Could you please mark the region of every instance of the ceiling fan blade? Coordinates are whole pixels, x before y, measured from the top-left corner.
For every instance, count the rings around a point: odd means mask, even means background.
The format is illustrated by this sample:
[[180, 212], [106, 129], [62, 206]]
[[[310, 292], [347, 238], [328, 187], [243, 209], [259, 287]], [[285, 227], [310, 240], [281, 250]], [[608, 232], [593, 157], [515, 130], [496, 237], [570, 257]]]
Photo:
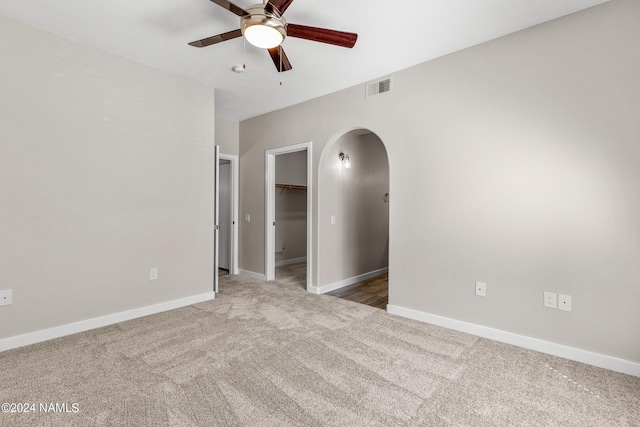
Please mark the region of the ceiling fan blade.
[[188, 43], [190, 45], [196, 47], [204, 47], [224, 41], [233, 39], [242, 36], [242, 33], [240, 29], [239, 29], [213, 36], [200, 40]]
[[331, 44], [348, 48], [351, 48], [356, 44], [358, 34], [308, 26], [293, 24], [287, 24], [287, 36], [300, 38], [323, 43]]
[[216, 4], [228, 10], [237, 15], [242, 17], [242, 16], [248, 14], [245, 10], [229, 1], [225, 0], [209, 0]]
[[267, 49], [275, 65], [277, 70], [280, 72], [288, 71], [292, 69], [291, 63], [289, 61], [284, 50], [281, 46], [278, 46], [273, 48]]
[[275, 7], [281, 15], [284, 14], [284, 13], [293, 1], [294, 0], [269, 0], [268, 5], [267, 3], [267, 8]]

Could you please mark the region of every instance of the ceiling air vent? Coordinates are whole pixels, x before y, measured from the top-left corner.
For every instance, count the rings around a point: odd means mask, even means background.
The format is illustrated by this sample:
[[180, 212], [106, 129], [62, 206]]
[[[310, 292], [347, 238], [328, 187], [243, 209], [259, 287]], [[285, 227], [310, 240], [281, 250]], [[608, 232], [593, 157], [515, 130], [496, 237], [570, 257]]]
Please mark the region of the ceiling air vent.
[[392, 81], [391, 77], [387, 77], [377, 81], [366, 83], [366, 98], [384, 93], [391, 91]]

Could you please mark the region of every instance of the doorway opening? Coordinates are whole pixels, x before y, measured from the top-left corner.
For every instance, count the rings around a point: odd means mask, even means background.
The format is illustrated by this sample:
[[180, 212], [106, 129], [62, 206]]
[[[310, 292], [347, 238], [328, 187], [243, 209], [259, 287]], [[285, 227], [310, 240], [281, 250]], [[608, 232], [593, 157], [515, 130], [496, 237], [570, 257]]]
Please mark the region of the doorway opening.
[[312, 191], [311, 142], [309, 142], [265, 151], [266, 168], [265, 195], [265, 227], [266, 231], [265, 242], [265, 276], [267, 281], [276, 279], [276, 267], [278, 267], [278, 279], [304, 282], [306, 290], [311, 286], [312, 256]]
[[237, 246], [238, 236], [237, 218], [238, 206], [238, 156], [218, 153], [216, 161], [216, 174], [217, 178], [216, 193], [216, 248], [215, 255], [216, 259], [215, 266], [215, 292], [218, 292], [219, 277], [229, 275], [238, 274], [238, 250]]
[[367, 129], [357, 129], [343, 134], [327, 145], [321, 158], [319, 180], [319, 280], [318, 293], [323, 293], [384, 309], [388, 303], [389, 284], [388, 273], [389, 269], [390, 205], [390, 167], [386, 147], [377, 135]]

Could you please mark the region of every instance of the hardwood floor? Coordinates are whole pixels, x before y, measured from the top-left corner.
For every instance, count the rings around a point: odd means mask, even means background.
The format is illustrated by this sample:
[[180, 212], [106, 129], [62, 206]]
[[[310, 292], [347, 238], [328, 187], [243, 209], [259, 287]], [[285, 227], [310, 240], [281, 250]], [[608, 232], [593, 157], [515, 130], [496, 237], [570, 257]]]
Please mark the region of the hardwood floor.
[[[384, 274], [331, 292], [325, 294], [360, 303], [385, 310], [388, 303], [388, 274]], [[306, 289], [306, 262], [291, 265], [276, 267], [276, 279], [283, 281], [287, 281], [298, 284]]]
[[326, 294], [329, 295], [356, 302], [385, 310], [388, 303], [388, 274], [384, 274], [328, 293]]

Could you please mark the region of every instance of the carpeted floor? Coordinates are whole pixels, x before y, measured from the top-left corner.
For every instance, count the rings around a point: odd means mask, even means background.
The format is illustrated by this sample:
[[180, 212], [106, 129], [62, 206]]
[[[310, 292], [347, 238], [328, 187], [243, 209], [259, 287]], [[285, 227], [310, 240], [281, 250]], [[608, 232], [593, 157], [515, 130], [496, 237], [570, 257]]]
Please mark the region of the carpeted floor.
[[640, 426], [640, 379], [624, 375], [390, 315], [378, 309], [324, 295], [317, 296], [306, 293], [299, 283], [284, 276], [271, 284], [237, 276], [221, 277], [220, 293], [215, 300], [15, 350], [0, 353], [0, 397], [1, 402], [68, 403], [67, 412], [7, 413], [0, 413], [0, 425], [147, 426], [412, 426]]

